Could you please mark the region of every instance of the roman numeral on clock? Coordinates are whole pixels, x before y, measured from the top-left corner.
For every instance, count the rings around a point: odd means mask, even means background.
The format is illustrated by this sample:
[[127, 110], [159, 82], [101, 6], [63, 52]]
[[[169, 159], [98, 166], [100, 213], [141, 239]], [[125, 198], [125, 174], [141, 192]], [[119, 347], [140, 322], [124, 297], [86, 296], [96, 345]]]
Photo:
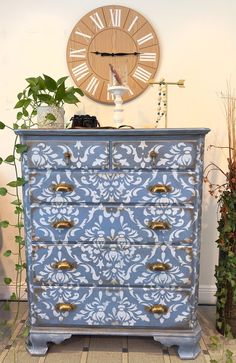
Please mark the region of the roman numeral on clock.
[[139, 66], [138, 66], [134, 74], [133, 73], [133, 77], [145, 83], [150, 79], [151, 75], [151, 73]]
[[104, 28], [104, 24], [103, 24], [101, 19], [98, 13], [97, 12], [92, 15], [90, 15], [90, 18], [94, 23], [99, 30], [102, 30]]
[[153, 35], [154, 34], [150, 33], [137, 40], [137, 42], [140, 46], [141, 45], [146, 42], [152, 39], [153, 39]]
[[121, 23], [121, 9], [110, 9], [111, 21], [113, 27], [120, 27]]
[[97, 89], [100, 82], [95, 76], [93, 76], [87, 86], [85, 90], [90, 93], [92, 94], [90, 95], [94, 95]]
[[77, 31], [76, 29], [75, 34], [81, 36], [87, 40], [85, 41], [90, 41], [91, 37], [90, 35], [82, 32], [78, 30]]
[[85, 58], [86, 56], [86, 48], [83, 48], [75, 50], [71, 49], [69, 53], [71, 58]]
[[129, 32], [130, 32], [138, 19], [138, 16], [135, 16], [128, 29], [126, 30]]
[[156, 53], [141, 53], [139, 57], [140, 61], [149, 62], [155, 62], [156, 60]]
[[84, 77], [89, 73], [89, 69], [86, 63], [85, 62], [73, 68], [72, 69], [73, 74], [78, 82], [80, 79]]

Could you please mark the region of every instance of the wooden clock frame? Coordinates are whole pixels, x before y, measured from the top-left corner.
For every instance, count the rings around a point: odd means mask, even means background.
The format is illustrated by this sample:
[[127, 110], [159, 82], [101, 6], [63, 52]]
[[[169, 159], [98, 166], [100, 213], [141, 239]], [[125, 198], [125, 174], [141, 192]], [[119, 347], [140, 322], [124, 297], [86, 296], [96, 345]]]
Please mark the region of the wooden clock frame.
[[106, 104], [113, 104], [113, 100], [112, 96], [107, 89], [109, 82], [109, 68], [110, 63], [115, 69], [126, 71], [128, 84], [130, 91], [125, 94], [123, 100], [125, 102], [132, 100], [144, 92], [148, 86], [148, 81], [154, 77], [158, 68], [160, 57], [159, 40], [153, 28], [147, 19], [142, 15], [136, 11], [127, 7], [115, 5], [98, 7], [91, 11], [80, 19], [73, 29], [69, 37], [67, 48], [67, 63], [70, 74], [76, 85], [82, 89], [86, 96], [95, 101]]

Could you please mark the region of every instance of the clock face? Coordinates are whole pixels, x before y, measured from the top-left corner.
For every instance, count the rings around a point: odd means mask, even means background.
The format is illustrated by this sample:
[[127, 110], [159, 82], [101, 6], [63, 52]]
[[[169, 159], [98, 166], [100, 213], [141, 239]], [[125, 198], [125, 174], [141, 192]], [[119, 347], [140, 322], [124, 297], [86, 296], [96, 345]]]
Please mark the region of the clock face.
[[136, 11], [126, 7], [110, 5], [112, 6], [104, 6], [93, 10], [80, 19], [72, 31], [67, 46], [67, 62], [70, 73], [76, 85], [90, 98], [98, 102], [109, 104], [113, 104], [113, 95], [108, 91], [111, 69], [113, 69], [121, 80], [127, 82], [129, 89], [122, 97], [124, 102], [131, 100], [141, 94], [148, 86], [148, 81], [153, 78], [157, 70], [160, 56], [158, 37], [148, 21], [140, 14]]

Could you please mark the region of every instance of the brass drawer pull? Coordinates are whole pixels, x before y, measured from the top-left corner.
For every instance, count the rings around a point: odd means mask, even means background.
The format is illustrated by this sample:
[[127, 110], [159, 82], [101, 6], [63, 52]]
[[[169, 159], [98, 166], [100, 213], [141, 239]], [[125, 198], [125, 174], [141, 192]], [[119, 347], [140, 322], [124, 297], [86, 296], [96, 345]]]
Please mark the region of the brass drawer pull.
[[149, 188], [150, 192], [153, 193], [167, 193], [171, 192], [172, 188], [170, 186], [158, 184], [156, 185], [154, 185]]
[[156, 263], [151, 263], [147, 264], [147, 268], [152, 271], [168, 271], [170, 269], [170, 265], [169, 264], [158, 262], [154, 262]]
[[59, 261], [55, 263], [51, 266], [54, 268], [60, 270], [73, 270], [75, 268], [75, 264], [72, 263], [68, 261]]
[[74, 190], [74, 186], [66, 183], [59, 183], [61, 184], [54, 185], [52, 189], [53, 189], [54, 192], [72, 192]]
[[69, 221], [65, 221], [61, 220], [63, 221], [58, 221], [53, 223], [53, 227], [59, 229], [68, 229], [73, 227], [73, 223]]
[[170, 229], [170, 225], [166, 222], [160, 221], [150, 221], [148, 225], [149, 228], [153, 230], [165, 230]]
[[69, 303], [67, 303], [63, 302], [65, 303], [60, 303], [56, 304], [55, 309], [60, 312], [68, 312], [72, 311], [76, 309], [76, 305]]
[[155, 304], [157, 305], [154, 305], [150, 307], [146, 307], [145, 309], [150, 312], [154, 314], [166, 314], [168, 311], [168, 307], [164, 305], [160, 304]]

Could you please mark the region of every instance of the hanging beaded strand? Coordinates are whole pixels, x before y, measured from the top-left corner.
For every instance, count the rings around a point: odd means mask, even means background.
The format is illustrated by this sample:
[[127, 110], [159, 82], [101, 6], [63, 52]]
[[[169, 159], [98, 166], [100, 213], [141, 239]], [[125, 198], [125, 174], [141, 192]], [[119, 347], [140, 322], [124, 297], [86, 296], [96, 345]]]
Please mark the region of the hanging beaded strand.
[[163, 116], [165, 116], [165, 120], [167, 116], [167, 87], [166, 82], [165, 84], [163, 79], [159, 84], [158, 87], [158, 100], [157, 111], [156, 128], [158, 127], [158, 123], [159, 123]]

